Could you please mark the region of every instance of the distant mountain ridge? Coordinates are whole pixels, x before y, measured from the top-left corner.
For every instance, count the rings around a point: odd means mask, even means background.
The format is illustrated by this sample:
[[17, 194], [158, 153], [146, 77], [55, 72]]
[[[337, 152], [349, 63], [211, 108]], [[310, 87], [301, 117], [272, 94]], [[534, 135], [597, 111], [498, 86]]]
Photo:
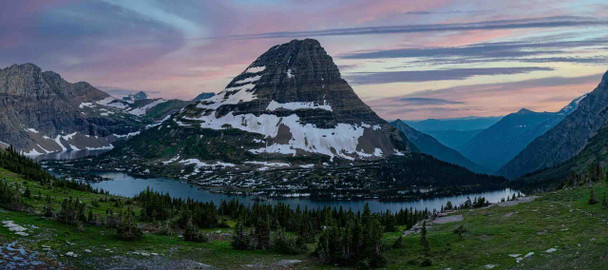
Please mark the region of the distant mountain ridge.
[[583, 96], [574, 100], [558, 112], [535, 112], [524, 108], [515, 113], [509, 114], [490, 127], [482, 131], [474, 137], [461, 149], [461, 153], [473, 161], [491, 169], [496, 171], [518, 154], [531, 142], [555, 126], [565, 117], [576, 109]]
[[552, 167], [568, 160], [578, 154], [587, 144], [591, 138], [597, 134], [599, 130], [606, 126], [608, 122], [608, 72], [603, 76], [601, 81], [595, 89], [578, 101], [576, 109], [564, 118], [561, 122], [541, 136], [532, 141], [526, 148], [499, 170], [500, 174], [512, 179], [519, 177], [525, 174], [546, 168]]
[[499, 121], [503, 116], [497, 116], [495, 117], [470, 117], [441, 119], [432, 119], [412, 121], [404, 121], [410, 126], [433, 137], [446, 146], [447, 146], [458, 151], [462, 151], [462, 147], [468, 143], [475, 135]]
[[403, 121], [398, 119], [390, 123], [405, 134], [409, 141], [411, 141], [421, 153], [430, 155], [440, 160], [450, 163], [455, 164], [468, 169], [474, 172], [481, 173], [489, 173], [490, 170], [469, 160], [457, 151], [442, 144], [437, 140], [431, 136], [417, 130], [409, 126]]

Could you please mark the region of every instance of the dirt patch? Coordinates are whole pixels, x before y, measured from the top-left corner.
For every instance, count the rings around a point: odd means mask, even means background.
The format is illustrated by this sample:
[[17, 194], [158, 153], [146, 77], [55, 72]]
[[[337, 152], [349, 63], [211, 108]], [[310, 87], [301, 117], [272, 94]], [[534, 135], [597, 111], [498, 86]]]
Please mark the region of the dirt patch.
[[510, 217], [514, 215], [515, 214], [517, 213], [515, 212], [509, 212], [505, 214], [504, 217]]
[[433, 220], [432, 223], [437, 224], [442, 224], [454, 222], [463, 221], [464, 219], [463, 215], [459, 215], [461, 214], [457, 215], [451, 215], [447, 216], [439, 217]]
[[517, 205], [521, 203], [527, 203], [532, 201], [539, 197], [537, 196], [529, 196], [525, 197], [520, 197], [513, 201], [508, 201], [496, 203], [495, 205], [503, 207], [512, 206]]

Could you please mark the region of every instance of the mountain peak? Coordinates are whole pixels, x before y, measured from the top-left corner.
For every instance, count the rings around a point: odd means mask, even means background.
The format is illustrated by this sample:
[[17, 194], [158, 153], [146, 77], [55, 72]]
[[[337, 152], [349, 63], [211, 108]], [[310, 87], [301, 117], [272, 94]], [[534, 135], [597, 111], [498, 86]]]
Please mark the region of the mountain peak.
[[366, 105], [362, 102], [345, 80], [341, 78], [339, 71], [333, 60], [316, 40], [293, 40], [293, 41], [270, 48], [230, 82], [225, 89], [213, 97], [199, 101], [185, 109], [173, 119], [177, 126], [216, 130], [235, 129], [264, 138], [254, 141], [255, 149], [249, 149], [249, 154], [264, 155], [282, 155], [295, 156], [320, 154], [326, 156], [349, 160], [360, 159], [378, 159], [407, 150], [407, 143], [397, 130], [379, 117]]
[[524, 108], [520, 109], [520, 110], [515, 113], [517, 114], [528, 114], [537, 113], [533, 111], [526, 108]]

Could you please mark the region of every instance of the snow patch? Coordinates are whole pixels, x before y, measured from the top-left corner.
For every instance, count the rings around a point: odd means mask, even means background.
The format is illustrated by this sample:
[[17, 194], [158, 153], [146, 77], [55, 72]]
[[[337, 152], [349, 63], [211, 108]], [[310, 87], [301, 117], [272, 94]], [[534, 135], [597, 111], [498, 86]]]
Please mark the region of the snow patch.
[[257, 66], [255, 67], [250, 67], [246, 70], [245, 71], [244, 73], [259, 73], [265, 70], [267, 68], [264, 66]]
[[90, 102], [84, 102], [80, 104], [79, 107], [81, 109], [86, 108], [84, 107], [93, 108], [94, 106], [94, 104]]
[[257, 161], [245, 161], [244, 163], [248, 164], [259, 165], [270, 167], [291, 167], [291, 164], [287, 163], [275, 162]]
[[257, 82], [261, 77], [262, 76], [258, 75], [253, 77], [243, 79], [238, 81], [233, 82], [233, 84], [243, 84]]
[[333, 111], [332, 110], [331, 106], [325, 102], [325, 99], [323, 104], [318, 104], [315, 102], [297, 102], [279, 103], [273, 100], [272, 100], [267, 107], [266, 110], [273, 111], [277, 110], [278, 109], [295, 110], [302, 109], [321, 109], [329, 111]]
[[163, 103], [167, 101], [163, 99], [158, 99], [144, 106], [127, 111], [129, 113], [133, 115], [140, 116], [144, 115], [145, 114], [151, 109], [158, 105]]

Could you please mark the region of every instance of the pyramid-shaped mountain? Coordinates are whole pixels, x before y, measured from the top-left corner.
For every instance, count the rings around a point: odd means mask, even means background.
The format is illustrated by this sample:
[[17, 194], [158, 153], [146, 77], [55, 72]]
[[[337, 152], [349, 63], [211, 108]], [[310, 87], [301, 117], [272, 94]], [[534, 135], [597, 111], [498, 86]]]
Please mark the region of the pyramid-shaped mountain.
[[220, 161], [225, 162], [240, 162], [245, 160], [294, 159], [305, 157], [327, 161], [344, 161], [378, 159], [408, 151], [408, 141], [393, 127], [382, 119], [361, 101], [341, 75], [332, 59], [315, 39], [293, 41], [270, 48], [230, 82], [219, 94], [186, 107], [166, 121], [159, 127], [129, 142], [121, 152], [128, 151], [134, 154], [145, 153], [146, 158], [171, 163], [178, 163], [191, 158], [206, 162]]

